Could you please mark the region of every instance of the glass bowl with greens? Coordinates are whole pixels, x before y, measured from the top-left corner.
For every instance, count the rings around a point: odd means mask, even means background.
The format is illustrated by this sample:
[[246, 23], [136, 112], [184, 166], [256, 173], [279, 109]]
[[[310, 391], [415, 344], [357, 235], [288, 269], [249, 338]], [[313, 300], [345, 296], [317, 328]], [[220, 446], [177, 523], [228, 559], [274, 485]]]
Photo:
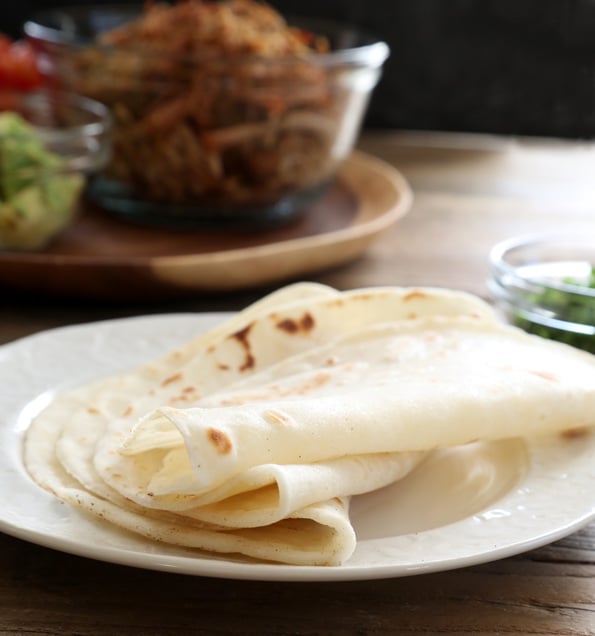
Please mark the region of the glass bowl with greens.
[[0, 250], [23, 251], [43, 249], [51, 240], [71, 223], [77, 210], [77, 203], [89, 175], [103, 167], [109, 159], [111, 117], [106, 107], [96, 101], [68, 93], [36, 91], [31, 93], [1, 92], [0, 97]]
[[585, 235], [561, 233], [554, 235], [536, 235], [513, 238], [494, 245], [490, 253], [491, 278], [489, 282], [490, 291], [497, 306], [511, 323], [540, 336], [560, 341], [595, 354], [595, 238]]

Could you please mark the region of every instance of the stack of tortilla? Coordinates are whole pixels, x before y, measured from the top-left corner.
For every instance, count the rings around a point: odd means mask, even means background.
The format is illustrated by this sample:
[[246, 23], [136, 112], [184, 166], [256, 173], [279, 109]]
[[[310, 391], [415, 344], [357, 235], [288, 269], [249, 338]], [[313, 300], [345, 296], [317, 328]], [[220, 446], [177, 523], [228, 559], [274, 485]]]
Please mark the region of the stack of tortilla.
[[544, 340], [500, 323], [489, 305], [467, 293], [435, 288], [372, 288], [341, 292], [322, 285], [301, 283], [278, 290], [178, 349], [142, 367], [59, 395], [33, 422], [25, 439], [24, 460], [33, 480], [56, 496], [104, 521], [155, 540], [211, 552], [243, 555], [261, 560], [301, 565], [341, 565], [354, 551], [357, 539], [349, 518], [350, 497], [383, 487], [407, 475], [434, 449], [483, 440], [542, 435], [595, 425], [595, 357], [562, 344]]

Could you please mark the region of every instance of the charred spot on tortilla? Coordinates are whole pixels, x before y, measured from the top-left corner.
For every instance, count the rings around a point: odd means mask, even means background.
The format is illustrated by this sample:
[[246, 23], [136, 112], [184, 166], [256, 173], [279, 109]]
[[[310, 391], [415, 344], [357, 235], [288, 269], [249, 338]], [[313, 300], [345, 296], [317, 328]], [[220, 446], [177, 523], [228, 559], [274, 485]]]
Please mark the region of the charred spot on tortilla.
[[534, 370], [528, 370], [528, 373], [552, 382], [559, 382], [559, 378], [554, 374], [548, 371]]
[[588, 435], [591, 430], [587, 427], [578, 427], [574, 428], [568, 429], [561, 432], [561, 437], [567, 439], [575, 439], [584, 437]]
[[162, 381], [161, 386], [165, 387], [169, 385], [182, 379], [182, 375], [181, 373], [177, 373], [168, 377]]
[[[353, 296], [358, 300], [368, 301], [374, 298], [374, 294], [368, 291], [361, 291], [363, 292], [359, 292], [357, 295]], [[382, 292], [377, 296], [381, 296], [385, 297], [387, 295], [386, 294]]]
[[315, 319], [309, 312], [305, 312], [302, 317], [297, 320], [291, 318], [287, 318], [278, 322], [276, 325], [277, 328], [290, 334], [303, 332], [306, 333], [312, 330], [315, 325]]
[[250, 341], [248, 335], [254, 323], [251, 323], [238, 331], [234, 332], [230, 337], [238, 341], [244, 350], [245, 352], [245, 357], [244, 362], [240, 365], [239, 370], [244, 371], [254, 368], [255, 364], [255, 359], [252, 353]]
[[309, 381], [296, 387], [294, 391], [288, 392], [289, 395], [293, 394], [298, 395], [307, 395], [312, 392], [328, 383], [333, 378], [329, 373], [321, 372], [312, 377]]
[[100, 410], [95, 407], [88, 407], [87, 410], [88, 413], [93, 414], [99, 414], [100, 412]]
[[231, 440], [224, 432], [214, 428], [210, 428], [207, 432], [207, 437], [210, 442], [214, 445], [216, 450], [219, 454], [224, 455], [228, 454], [233, 450], [233, 445]]
[[276, 410], [272, 409], [267, 409], [263, 414], [264, 419], [269, 423], [276, 425], [285, 425], [294, 421], [281, 411]]
[[417, 299], [423, 299], [428, 297], [428, 295], [424, 292], [420, 290], [413, 290], [403, 296], [403, 300], [406, 302]]

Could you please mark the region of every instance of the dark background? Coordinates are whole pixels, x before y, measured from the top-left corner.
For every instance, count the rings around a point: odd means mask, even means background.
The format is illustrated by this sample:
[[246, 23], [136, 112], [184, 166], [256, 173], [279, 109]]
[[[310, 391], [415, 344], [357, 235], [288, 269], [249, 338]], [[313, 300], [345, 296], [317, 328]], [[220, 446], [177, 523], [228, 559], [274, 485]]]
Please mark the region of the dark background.
[[[272, 4], [284, 13], [337, 19], [373, 32], [389, 44], [391, 52], [382, 80], [374, 95], [366, 123], [367, 127], [388, 127], [400, 129], [455, 131], [572, 138], [595, 138], [595, 0], [272, 0]], [[46, 0], [15, 0], [10, 8], [0, 8], [0, 30], [18, 37], [24, 20], [41, 8], [60, 6], [69, 2]]]

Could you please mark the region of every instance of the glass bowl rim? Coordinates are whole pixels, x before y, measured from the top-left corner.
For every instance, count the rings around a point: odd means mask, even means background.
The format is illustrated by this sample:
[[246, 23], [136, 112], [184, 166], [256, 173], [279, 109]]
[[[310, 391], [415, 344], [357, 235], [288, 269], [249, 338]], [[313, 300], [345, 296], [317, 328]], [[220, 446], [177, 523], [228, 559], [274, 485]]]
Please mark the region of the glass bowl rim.
[[[340, 30], [349, 33], [353, 36], [365, 39], [365, 43], [340, 48], [324, 53], [315, 52], [304, 58], [288, 57], [268, 58], [255, 55], [238, 56], [233, 58], [234, 62], [265, 62], [271, 64], [289, 64], [307, 61], [316, 63], [324, 67], [331, 67], [345, 65], [358, 65], [374, 68], [380, 68], [390, 54], [390, 49], [387, 43], [351, 25], [328, 19], [293, 17], [285, 18], [290, 26], [302, 26], [313, 28], [317, 25], [336, 32]], [[92, 46], [97, 49], [108, 52], [114, 50], [124, 50], [134, 53], [138, 49], [129, 47], [116, 47], [99, 45], [93, 42], [91, 38], [68, 34], [59, 28], [47, 24], [52, 15], [77, 13], [84, 14], [92, 11], [111, 10], [115, 11], [122, 10], [131, 15], [137, 14], [142, 7], [131, 4], [113, 3], [91, 5], [66, 5], [38, 11], [23, 24], [23, 32], [30, 40], [82, 49]], [[202, 60], [197, 56], [171, 55], [177, 59], [184, 59], [197, 62]], [[147, 50], [138, 50], [143, 56], [147, 55]], [[162, 56], [162, 52], [156, 51], [155, 54]], [[212, 57], [220, 59], [217, 55]]]
[[[555, 233], [537, 233], [515, 236], [496, 243], [489, 251], [489, 260], [495, 280], [503, 287], [509, 287], [513, 285], [524, 288], [531, 284], [538, 285], [544, 289], [550, 289], [577, 297], [587, 298], [595, 300], [595, 288], [582, 285], [555, 281], [549, 278], [536, 276], [527, 277], [518, 273], [518, 266], [512, 265], [507, 261], [507, 256], [516, 250], [552, 244], [582, 245], [586, 247], [592, 247], [595, 253], [595, 240], [576, 233], [561, 232]], [[595, 269], [595, 262], [590, 265]]]
[[[77, 110], [93, 117], [92, 121], [61, 127], [45, 126], [34, 121], [29, 122], [44, 141], [48, 142], [89, 137], [100, 137], [109, 133], [113, 124], [112, 116], [108, 108], [99, 101], [72, 92], [52, 88], [47, 90], [37, 90], [30, 93], [19, 94], [19, 101], [14, 112], [19, 112], [24, 108], [30, 108], [32, 112], [38, 111], [45, 105], [51, 104], [55, 99], [68, 108]], [[10, 134], [0, 134], [2, 138], [10, 137]]]
[[[60, 156], [63, 161], [58, 165], [52, 166], [30, 167], [18, 168], [12, 171], [16, 174], [30, 174], [37, 175], [59, 173], [90, 173], [104, 165], [111, 151], [111, 132], [113, 124], [113, 118], [108, 108], [96, 100], [68, 91], [52, 89], [48, 91], [40, 90], [20, 95], [21, 101], [13, 111], [18, 113], [24, 108], [28, 108], [34, 114], [57, 100], [62, 106], [83, 113], [92, 120], [72, 125], [57, 126], [47, 125], [37, 122], [33, 119], [25, 117], [37, 137], [44, 146]], [[0, 133], [0, 140], [21, 139], [19, 134]]]

